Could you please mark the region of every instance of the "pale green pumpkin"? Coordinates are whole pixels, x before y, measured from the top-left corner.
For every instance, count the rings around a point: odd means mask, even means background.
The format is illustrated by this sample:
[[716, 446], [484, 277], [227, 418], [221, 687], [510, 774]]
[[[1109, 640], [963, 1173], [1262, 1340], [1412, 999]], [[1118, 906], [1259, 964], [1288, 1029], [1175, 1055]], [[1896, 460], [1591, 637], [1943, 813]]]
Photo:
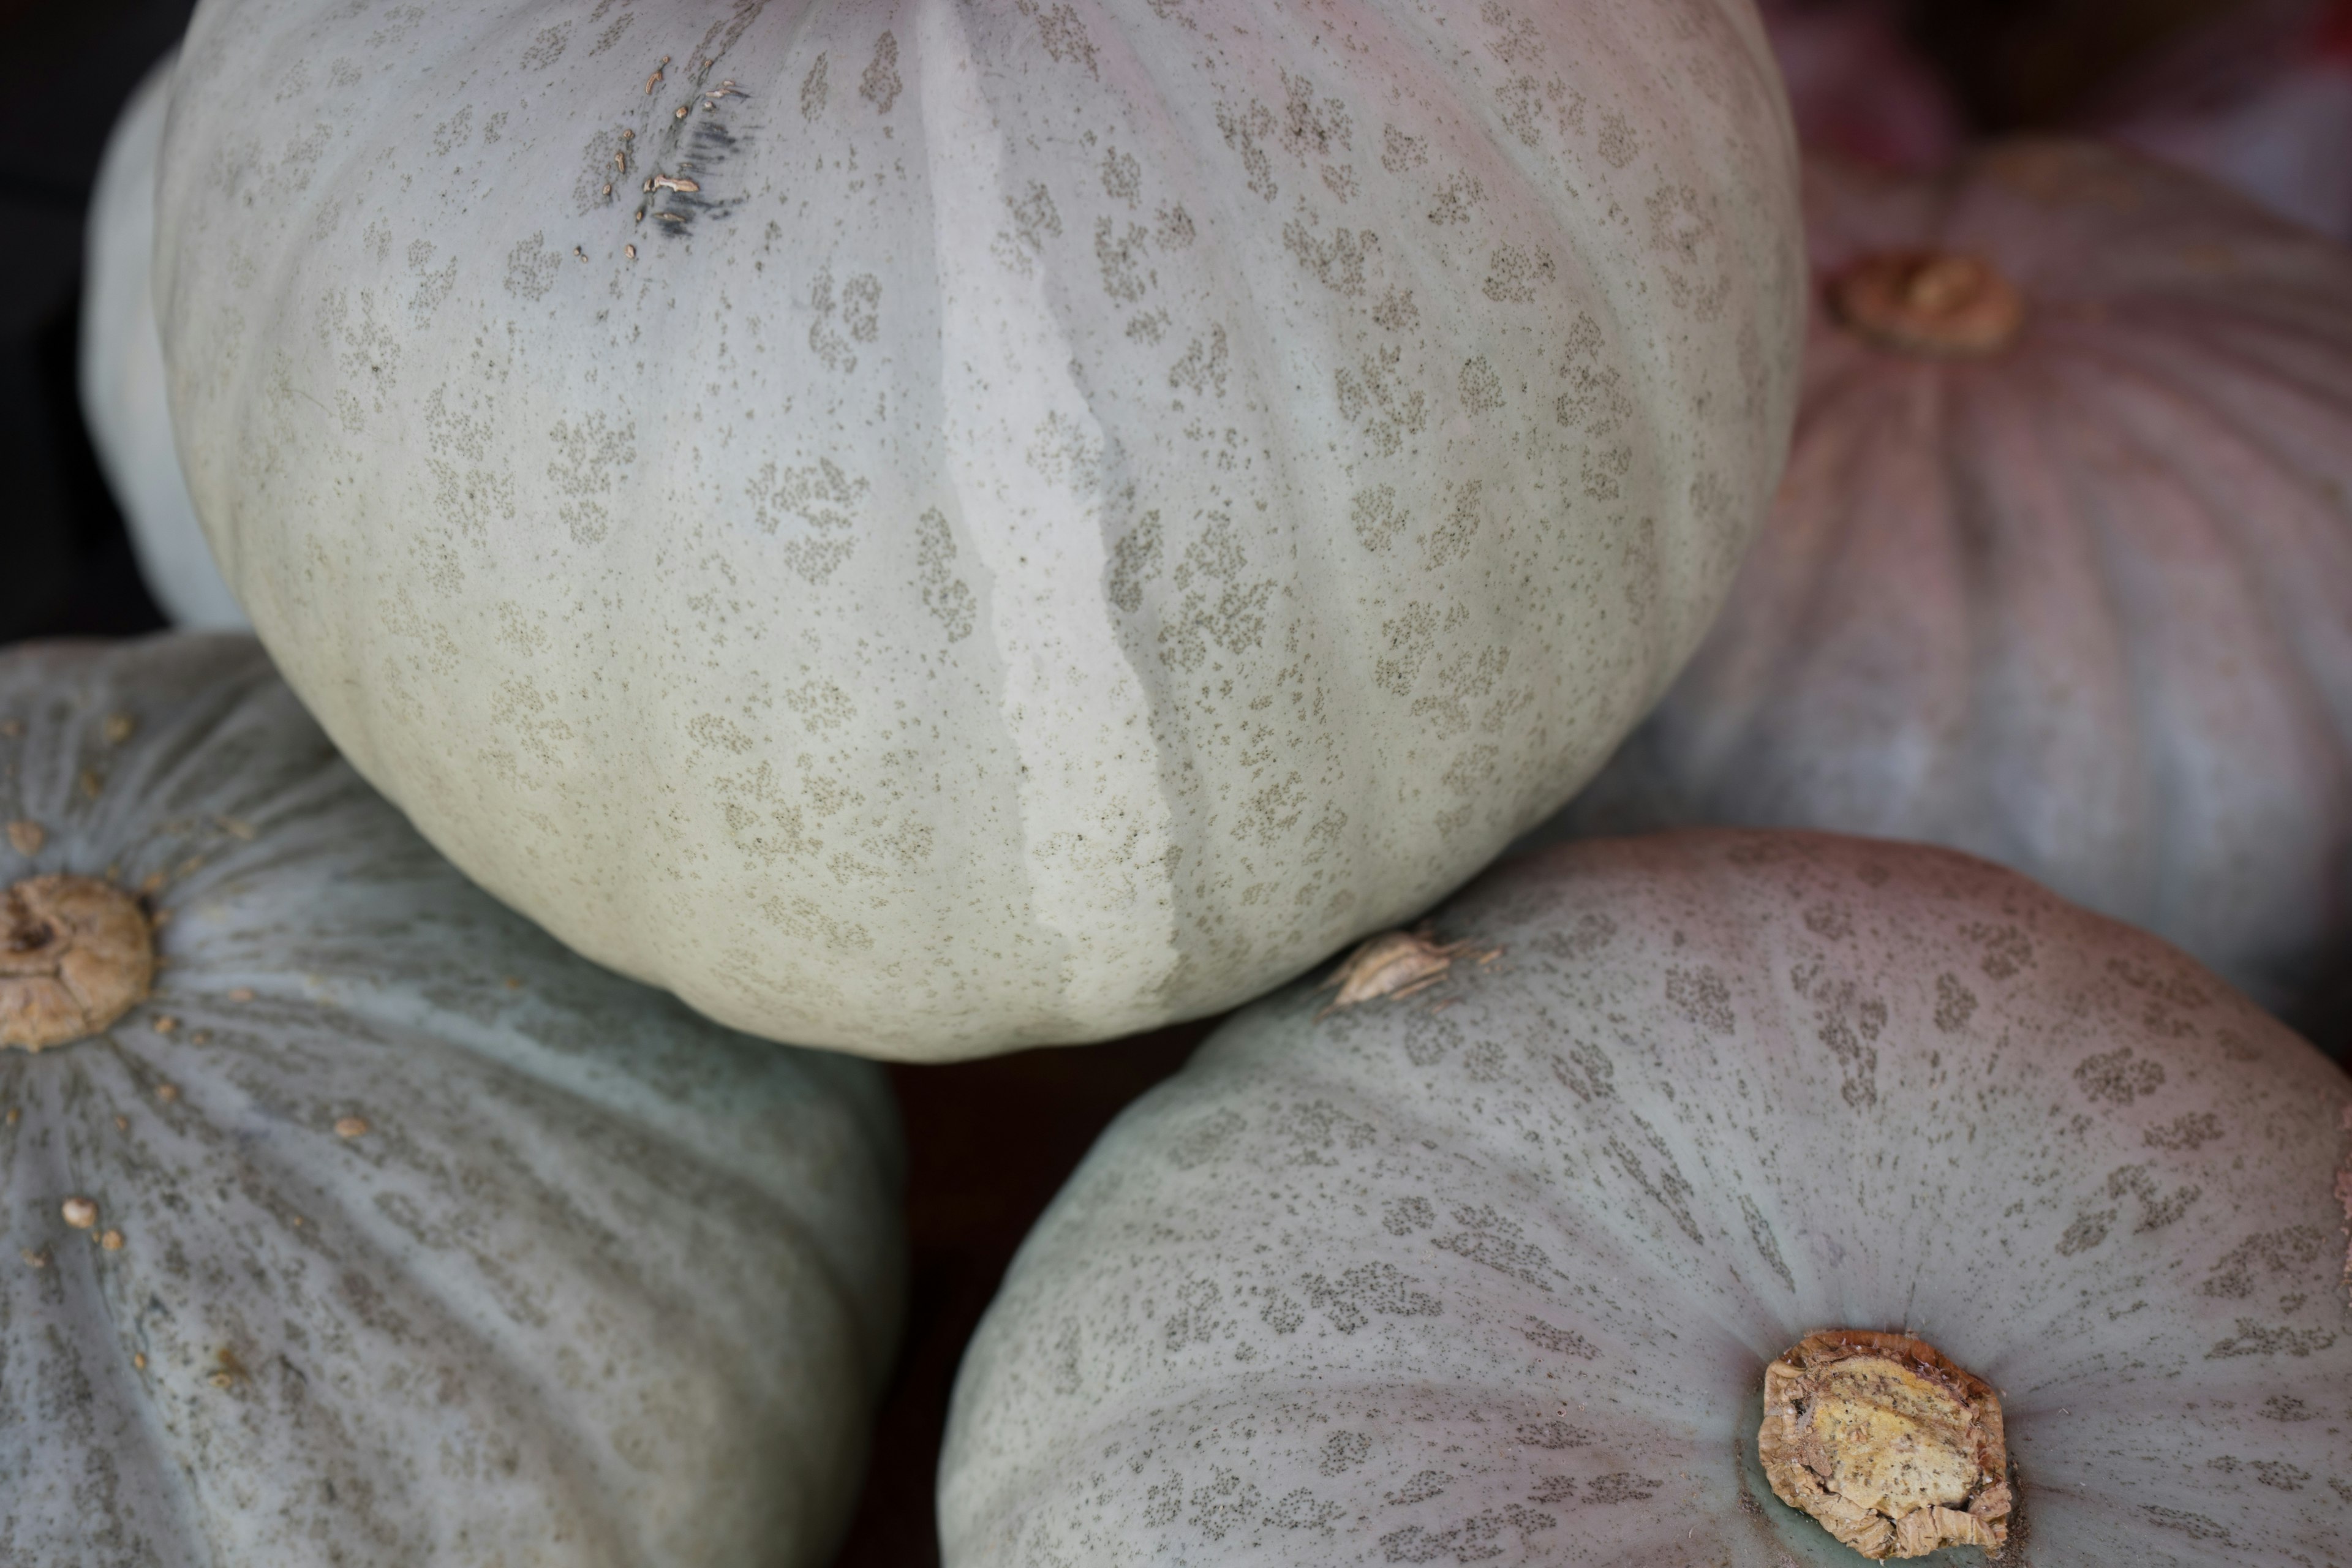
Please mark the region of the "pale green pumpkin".
[[793, 5], [476, 0], [434, 6], [207, 0], [185, 43], [158, 191], [158, 296], [179, 443], [212, 548], [265, 642], [339, 746], [471, 876], [580, 951], [755, 1033], [924, 1059], [1112, 1035], [1230, 1005], [1442, 894], [1566, 797], [1664, 689], [1715, 607], [1779, 472], [1802, 319], [1792, 143], [1771, 61], [1747, 0], [1601, 5], [1211, 0]]
[[[825, 1562], [856, 1498], [868, 1416], [892, 1355], [904, 1265], [895, 1204], [902, 1159], [886, 1085], [869, 1064], [743, 1037], [582, 961], [470, 886], [341, 763], [248, 637], [177, 637], [131, 644], [32, 646], [0, 658], [0, 1041], [46, 1049], [0, 1048], [0, 1561], [88, 1568], [748, 1568]], [[126, 947], [78, 922], [58, 889], [74, 885], [143, 952], [154, 911], [152, 994]], [[96, 1015], [45, 1035], [34, 1026], [80, 1002]]]
[[[2338, 1563], [2352, 1495], [2352, 1334], [2345, 1239], [2352, 1191], [2352, 1079], [2179, 952], [1984, 862], [1939, 849], [1822, 836], [1717, 831], [1586, 842], [1507, 861], [1437, 911], [1429, 941], [1391, 952], [1386, 995], [1300, 985], [1245, 1010], [1109, 1129], [1025, 1244], [962, 1367], [940, 1483], [949, 1565], [1449, 1563], [1856, 1568], [1865, 1560], [1778, 1499], [1758, 1462], [1764, 1367], [1817, 1330], [1908, 1331], [1997, 1391], [2014, 1465], [2000, 1563], [2203, 1566]], [[1985, 1563], [1973, 1546], [1927, 1560]]]

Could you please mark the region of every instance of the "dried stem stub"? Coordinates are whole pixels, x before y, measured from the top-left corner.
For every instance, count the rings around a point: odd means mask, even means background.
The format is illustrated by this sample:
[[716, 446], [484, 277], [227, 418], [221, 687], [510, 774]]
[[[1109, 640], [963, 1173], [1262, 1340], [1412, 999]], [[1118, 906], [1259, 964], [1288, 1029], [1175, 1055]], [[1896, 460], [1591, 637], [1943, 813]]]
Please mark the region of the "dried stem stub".
[[0, 893], [0, 1046], [38, 1050], [72, 1042], [104, 1029], [150, 994], [155, 965], [152, 923], [132, 895], [98, 878], [58, 874], [23, 879]]
[[1777, 1496], [1819, 1521], [1838, 1541], [1874, 1561], [1923, 1556], [1948, 1546], [1972, 1545], [1996, 1551], [2006, 1542], [2011, 1505], [2001, 1412], [1995, 1391], [1925, 1342], [1908, 1335], [1834, 1329], [1810, 1335], [1766, 1368], [1758, 1458]]
[[2008, 348], [2021, 328], [2026, 311], [2024, 298], [2012, 282], [1989, 262], [1973, 256], [1931, 251], [1906, 251], [1870, 256], [1850, 267], [1830, 284], [1829, 301], [1840, 322], [1876, 345], [1908, 353], [1941, 357], [1983, 357]]
[[1318, 1018], [1370, 1000], [1408, 998], [1441, 983], [1457, 960], [1466, 958], [1482, 964], [1500, 956], [1501, 949], [1480, 950], [1468, 940], [1441, 944], [1425, 925], [1413, 931], [1390, 931], [1367, 939], [1349, 953], [1325, 981], [1320, 989], [1338, 989], [1338, 996], [1318, 1015]]

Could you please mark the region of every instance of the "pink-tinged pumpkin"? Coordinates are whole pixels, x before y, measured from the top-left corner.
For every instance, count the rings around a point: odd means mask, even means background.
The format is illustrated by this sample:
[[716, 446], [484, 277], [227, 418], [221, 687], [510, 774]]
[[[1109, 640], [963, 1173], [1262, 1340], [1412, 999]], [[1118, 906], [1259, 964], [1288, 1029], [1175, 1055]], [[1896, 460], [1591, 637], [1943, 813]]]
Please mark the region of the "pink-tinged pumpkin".
[[[1807, 834], [1709, 831], [1578, 843], [1503, 863], [1438, 910], [1426, 936], [1399, 933], [1319, 987], [1304, 984], [1244, 1010], [1109, 1129], [1023, 1247], [961, 1369], [940, 1486], [948, 1568], [1178, 1568], [1481, 1563], [1507, 1568], [1858, 1568], [1864, 1559], [1783, 1501], [1785, 1355], [1908, 1334], [2000, 1405], [1970, 1510], [1927, 1523], [2002, 1541], [1995, 1563], [2057, 1568], [2279, 1568], [2345, 1563], [2352, 1488], [2352, 1315], [2346, 1279], [2352, 1079], [2179, 952], [1974, 858], [1927, 847]], [[1967, 1548], [1926, 1562], [1985, 1563]]]
[[1900, 28], [1905, 8], [1894, 0], [1764, 0], [1759, 8], [1787, 89], [1797, 130], [1803, 146], [1887, 168], [1929, 170], [1952, 160], [1966, 139], [1966, 125], [1950, 87], [1932, 64], [1909, 43]]
[[2223, 6], [2211, 23], [2187, 34], [2103, 93], [2084, 121], [2091, 130], [2231, 184], [2279, 213], [2341, 239], [2352, 240], [2352, 0], [2266, 0]]
[[2317, 1000], [2352, 943], [2352, 254], [2194, 176], [2091, 145], [2042, 142], [1992, 148], [1945, 180], [1911, 182], [1815, 165], [1806, 197], [1817, 288], [1800, 427], [1775, 511], [1708, 640], [1655, 715], [1545, 837], [1690, 822], [1812, 826], [1948, 844], [2014, 866], [2076, 901], [2166, 935], [2264, 1004], [2315, 1026]]

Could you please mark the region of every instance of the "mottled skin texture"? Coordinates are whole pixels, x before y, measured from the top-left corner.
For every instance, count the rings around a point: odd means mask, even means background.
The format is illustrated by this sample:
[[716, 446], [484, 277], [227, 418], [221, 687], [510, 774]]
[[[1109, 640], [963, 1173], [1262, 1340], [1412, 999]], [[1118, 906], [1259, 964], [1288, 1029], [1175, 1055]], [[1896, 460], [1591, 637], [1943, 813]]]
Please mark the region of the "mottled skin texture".
[[1708, 640], [1657, 712], [1545, 837], [1701, 822], [1817, 827], [1943, 843], [2010, 864], [2081, 903], [2164, 934], [2292, 1022], [2333, 1035], [2352, 931], [2352, 255], [2192, 176], [2084, 145], [2023, 142], [1987, 151], [1942, 182], [1882, 180], [1823, 166], [1809, 174], [1807, 218], [1817, 282], [1876, 252], [1934, 248], [1985, 258], [2023, 293], [2027, 317], [2006, 352], [1970, 361], [1923, 359], [1871, 346], [1831, 320], [1817, 292], [1798, 435], [1779, 502]]
[[1718, 602], [1779, 473], [1803, 321], [1792, 139], [1748, 0], [206, 0], [185, 43], [159, 191], [158, 296], [182, 451], [215, 553], [287, 676], [346, 753], [471, 876], [586, 954], [772, 1037], [919, 1059], [1111, 1036], [1236, 1003], [1438, 897], [1567, 797], [1669, 682]]
[[175, 624], [195, 627], [243, 627], [244, 617], [210, 556], [178, 460], [169, 416], [160, 336], [152, 297], [153, 187], [168, 108], [173, 55], [157, 63], [129, 100], [109, 139], [90, 202], [83, 288], [78, 384], [85, 419], [110, 489], [126, 520], [145, 586]]
[[[883, 1083], [867, 1064], [745, 1038], [585, 963], [467, 884], [339, 760], [248, 637], [36, 647], [0, 658], [0, 816], [46, 826], [37, 855], [0, 847], [0, 884], [37, 873], [111, 874], [165, 910], [154, 994], [100, 1037], [0, 1058], [0, 1563], [89, 1568], [761, 1568], [824, 1562], [856, 1488], [867, 1412], [887, 1366], [899, 1308], [897, 1131]], [[98, 1205], [88, 1229], [63, 1217], [70, 1196]]]
[[[1854, 1568], [1862, 1560], [1772, 1496], [1755, 1460], [1764, 1365], [1811, 1331], [1853, 1327], [1915, 1333], [1998, 1390], [2021, 1489], [2008, 1564], [2167, 1568], [2344, 1563], [2352, 1486], [2352, 1320], [2336, 1173], [2351, 1150], [2352, 1080], [2174, 949], [2062, 902], [2012, 874], [1948, 851], [1810, 835], [1710, 832], [1586, 843], [1505, 862], [1436, 914], [1437, 934], [1506, 951], [1427, 993], [1316, 1017], [1323, 997], [1302, 984], [1246, 1010], [1111, 1129], [1026, 1243], [962, 1368], [941, 1475], [941, 1522], [950, 1568], [1392, 1563]], [[1922, 1561], [1982, 1563], [1974, 1548]]]

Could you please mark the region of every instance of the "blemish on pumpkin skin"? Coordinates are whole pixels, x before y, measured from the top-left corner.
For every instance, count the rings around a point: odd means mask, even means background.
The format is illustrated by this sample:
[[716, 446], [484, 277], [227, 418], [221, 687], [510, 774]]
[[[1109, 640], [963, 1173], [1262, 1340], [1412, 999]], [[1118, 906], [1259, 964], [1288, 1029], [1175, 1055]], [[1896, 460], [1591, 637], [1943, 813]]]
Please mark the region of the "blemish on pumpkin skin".
[[1468, 939], [1452, 943], [1437, 943], [1426, 926], [1412, 931], [1391, 931], [1366, 940], [1349, 954], [1324, 983], [1322, 989], [1338, 988], [1339, 995], [1317, 1016], [1318, 1020], [1344, 1008], [1381, 998], [1399, 1000], [1424, 992], [1446, 977], [1456, 959], [1467, 956], [1482, 966], [1501, 956], [1501, 948], [1480, 950]]
[[18, 854], [29, 857], [38, 852], [46, 843], [47, 834], [41, 825], [29, 819], [17, 819], [7, 824], [6, 834], [9, 844]]
[[60, 1206], [60, 1214], [65, 1223], [75, 1229], [87, 1230], [96, 1226], [99, 1216], [98, 1205], [92, 1200], [81, 1194], [66, 1198]]

